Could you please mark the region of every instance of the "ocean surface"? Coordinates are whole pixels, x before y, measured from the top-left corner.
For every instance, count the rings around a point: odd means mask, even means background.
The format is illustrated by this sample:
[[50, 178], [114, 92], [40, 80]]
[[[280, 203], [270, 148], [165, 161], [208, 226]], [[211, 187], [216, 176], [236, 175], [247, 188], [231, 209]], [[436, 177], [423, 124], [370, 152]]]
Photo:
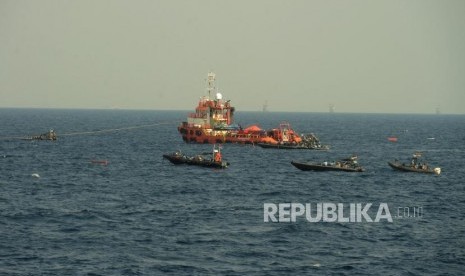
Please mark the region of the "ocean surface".
[[[263, 149], [257, 146], [228, 144], [223, 146], [223, 157], [232, 164], [225, 170], [173, 165], [162, 158], [162, 154], [180, 150], [186, 154], [195, 154], [211, 150], [211, 145], [185, 144], [175, 128], [185, 117], [188, 111], [67, 110], [29, 109], [0, 109], [0, 275], [463, 275], [465, 268], [465, 115], [407, 115], [237, 112], [235, 120], [243, 126], [257, 124], [266, 129], [278, 126], [280, 122], [287, 121], [300, 133], [315, 133], [323, 144], [331, 145], [331, 151], [285, 150]], [[392, 217], [392, 223], [385, 219], [378, 222], [308, 222], [303, 215], [294, 222], [264, 222], [264, 203], [315, 203], [373, 204], [371, 214], [375, 214], [380, 203], [387, 203]], [[367, 169], [364, 173], [323, 172], [301, 172], [289, 164], [291, 160], [328, 161], [346, 157], [357, 153], [361, 165]], [[393, 171], [387, 164], [388, 160], [398, 159], [408, 161], [414, 151], [422, 151], [429, 164], [443, 168], [440, 176]], [[14, 138], [47, 132], [52, 127], [59, 136], [57, 141], [27, 141]], [[421, 216], [404, 216], [404, 208], [422, 210]], [[90, 160], [108, 160], [109, 164], [95, 164]], [[392, 136], [399, 138], [396, 144], [386, 139]]]

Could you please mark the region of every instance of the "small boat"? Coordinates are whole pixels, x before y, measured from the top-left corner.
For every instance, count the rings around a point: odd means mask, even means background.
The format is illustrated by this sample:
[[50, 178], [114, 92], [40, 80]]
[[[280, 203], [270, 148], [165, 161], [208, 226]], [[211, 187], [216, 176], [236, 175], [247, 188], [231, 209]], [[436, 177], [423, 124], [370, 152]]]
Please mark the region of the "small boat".
[[400, 161], [396, 160], [387, 163], [393, 169], [405, 172], [414, 172], [423, 173], [434, 174], [439, 175], [441, 172], [441, 168], [437, 167], [434, 168], [429, 166], [426, 162], [420, 159], [422, 154], [419, 152], [415, 152], [410, 162], [411, 163], [405, 164], [407, 163], [401, 163]]
[[292, 141], [285, 141], [281, 140], [277, 143], [257, 143], [257, 145], [263, 148], [286, 149], [298, 149], [321, 150], [329, 150], [329, 146], [327, 145], [321, 145], [321, 144], [318, 138], [312, 133], [305, 135], [301, 134], [301, 138], [298, 142], [294, 140]]
[[222, 160], [222, 156], [220, 151], [220, 147], [213, 146], [213, 154], [205, 153], [193, 156], [187, 156], [178, 151], [171, 154], [164, 154], [163, 157], [168, 160], [172, 163], [176, 165], [183, 164], [200, 166], [205, 167], [218, 168], [222, 169], [228, 167], [230, 163]]
[[57, 135], [52, 128], [51, 130], [50, 128], [49, 132], [38, 135], [36, 135], [29, 137], [23, 138], [23, 140], [51, 140], [53, 141], [57, 140]]
[[387, 137], [388, 141], [393, 142], [397, 142], [398, 140], [398, 138], [396, 137], [388, 137], [388, 139]]
[[361, 172], [365, 171], [364, 168], [359, 165], [357, 161], [357, 156], [351, 156], [351, 157], [336, 161], [332, 162], [303, 162], [293, 161], [290, 163], [300, 170], [309, 171], [307, 170], [318, 171], [334, 171], [357, 172]]

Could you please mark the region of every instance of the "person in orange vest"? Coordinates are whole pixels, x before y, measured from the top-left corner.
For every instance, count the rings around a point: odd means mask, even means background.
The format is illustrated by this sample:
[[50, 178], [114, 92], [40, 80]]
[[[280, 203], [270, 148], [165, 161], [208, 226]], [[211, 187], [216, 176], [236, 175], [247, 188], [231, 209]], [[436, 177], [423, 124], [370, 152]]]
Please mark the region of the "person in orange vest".
[[222, 161], [222, 157], [220, 152], [218, 150], [216, 153], [215, 151], [215, 156], [214, 158], [215, 162], [220, 162]]

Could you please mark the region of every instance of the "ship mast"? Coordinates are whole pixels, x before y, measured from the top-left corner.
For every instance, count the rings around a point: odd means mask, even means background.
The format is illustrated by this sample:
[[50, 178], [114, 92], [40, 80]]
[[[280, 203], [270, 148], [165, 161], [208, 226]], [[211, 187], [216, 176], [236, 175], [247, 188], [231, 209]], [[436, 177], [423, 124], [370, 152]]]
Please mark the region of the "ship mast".
[[211, 72], [209, 72], [207, 76], [207, 83], [208, 99], [211, 99], [211, 92], [215, 90], [215, 73]]
[[333, 104], [329, 104], [328, 108], [329, 106], [329, 113], [334, 113], [335, 111], [335, 105]]
[[262, 108], [262, 112], [267, 112], [268, 110], [268, 101], [264, 101], [266, 102], [264, 103]]

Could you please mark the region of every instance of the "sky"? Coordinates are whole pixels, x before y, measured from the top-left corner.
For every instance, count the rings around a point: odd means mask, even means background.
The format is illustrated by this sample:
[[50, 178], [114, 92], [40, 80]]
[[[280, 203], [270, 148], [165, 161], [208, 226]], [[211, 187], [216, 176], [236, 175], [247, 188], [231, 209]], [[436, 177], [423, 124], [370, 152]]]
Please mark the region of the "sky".
[[199, 98], [206, 95], [206, 75], [211, 71], [216, 73], [219, 92], [235, 106], [237, 111], [259, 111], [266, 101], [269, 111], [327, 112], [331, 103], [337, 112], [386, 113], [434, 113], [437, 107], [442, 113], [465, 114], [465, 1], [395, 0], [364, 1], [304, 0], [149, 0], [145, 1], [95, 0], [66, 1], [56, 0], [0, 0], [0, 107], [69, 108], [105, 108], [171, 110], [193, 110]]

